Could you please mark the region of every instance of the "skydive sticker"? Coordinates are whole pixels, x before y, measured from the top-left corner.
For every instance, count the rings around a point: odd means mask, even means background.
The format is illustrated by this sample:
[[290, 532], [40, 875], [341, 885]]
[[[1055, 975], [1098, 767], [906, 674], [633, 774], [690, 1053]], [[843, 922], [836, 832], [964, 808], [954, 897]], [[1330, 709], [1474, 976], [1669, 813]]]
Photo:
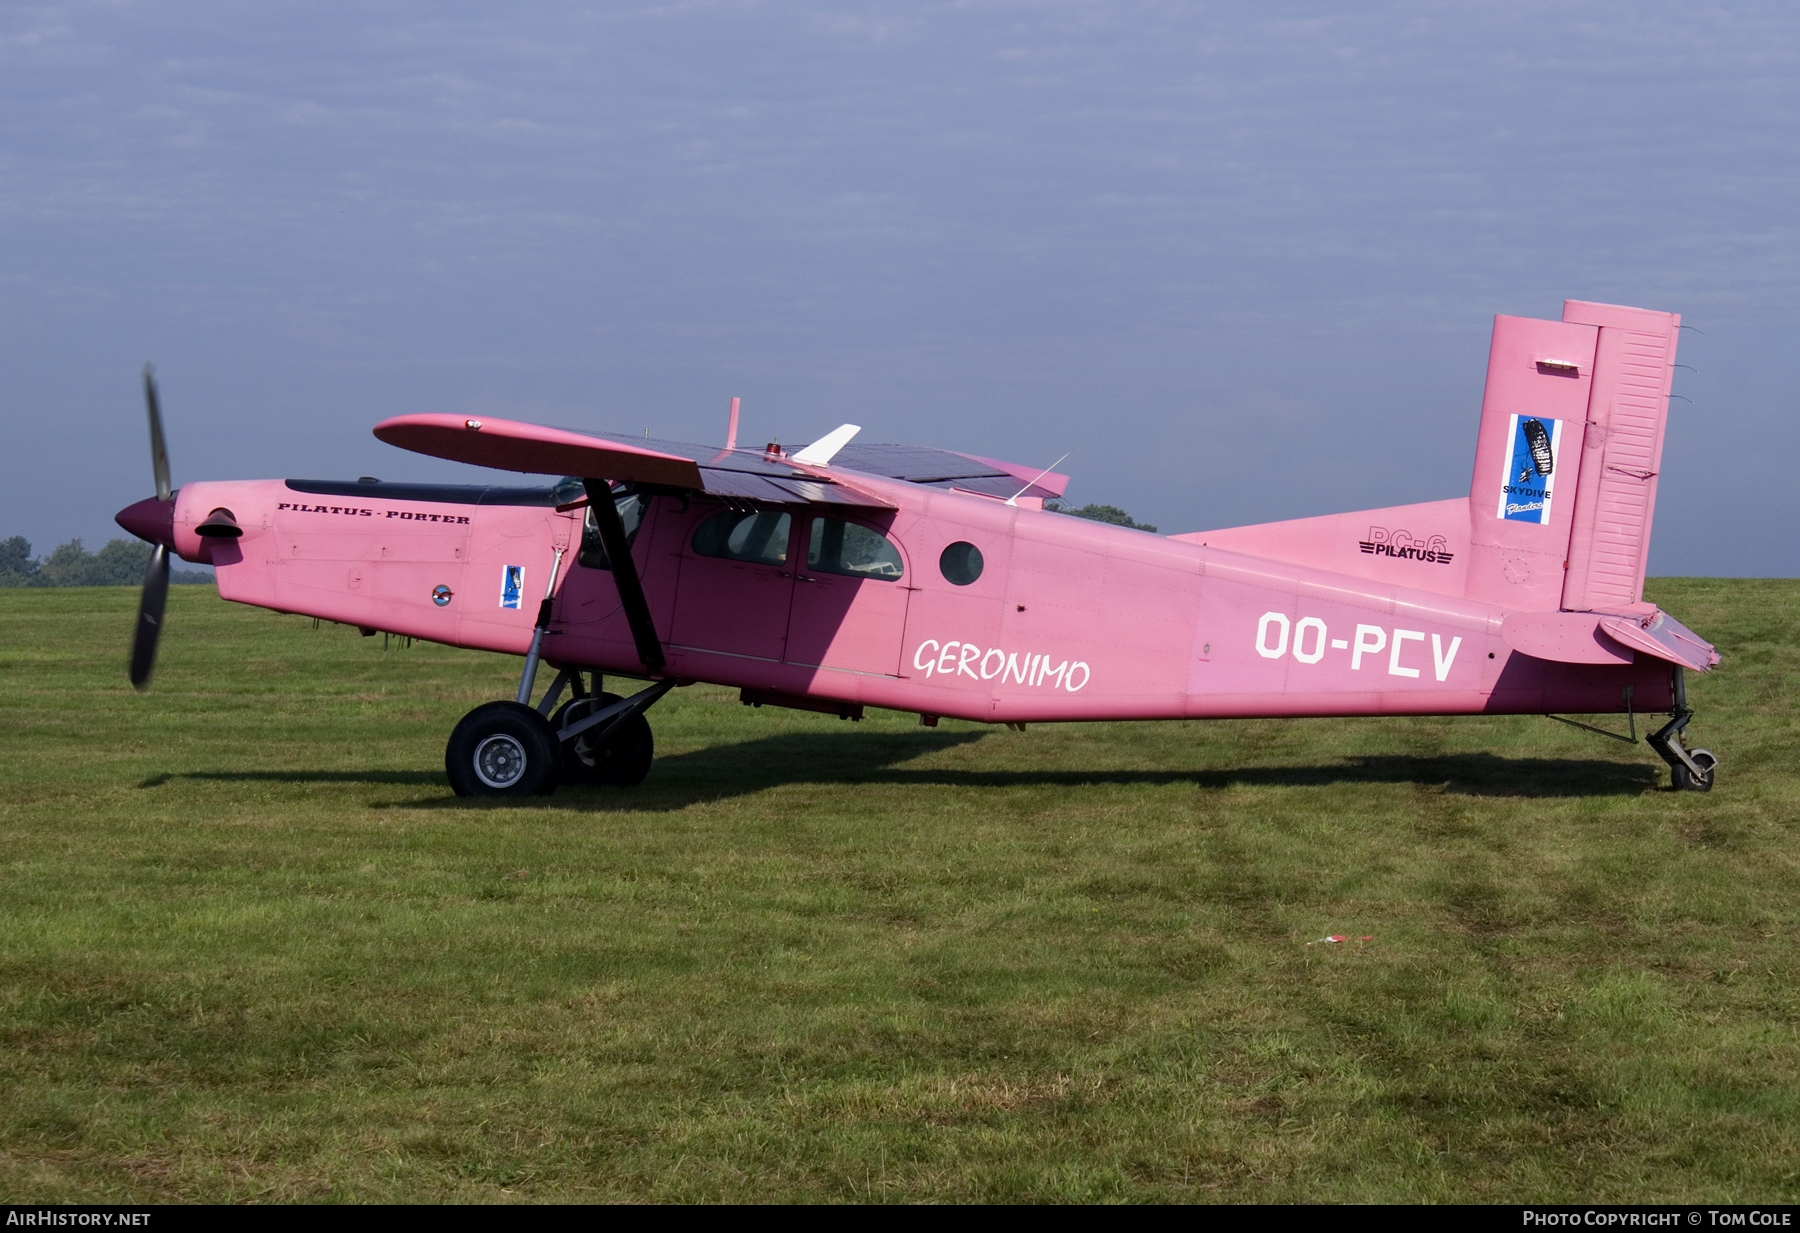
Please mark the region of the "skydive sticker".
[[1498, 518], [1546, 525], [1550, 520], [1555, 466], [1560, 447], [1562, 421], [1545, 417], [1515, 416], [1510, 417], [1509, 447], [1497, 511]]
[[521, 605], [523, 586], [524, 566], [506, 565], [504, 569], [500, 605], [501, 609], [519, 609]]

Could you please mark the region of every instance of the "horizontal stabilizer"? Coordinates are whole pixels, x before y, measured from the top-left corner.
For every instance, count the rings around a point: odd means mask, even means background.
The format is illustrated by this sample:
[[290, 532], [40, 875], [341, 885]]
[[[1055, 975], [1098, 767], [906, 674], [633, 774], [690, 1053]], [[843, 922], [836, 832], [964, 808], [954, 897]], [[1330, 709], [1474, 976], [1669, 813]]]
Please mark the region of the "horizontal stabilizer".
[[1600, 625], [1606, 634], [1627, 646], [1677, 665], [1705, 672], [1722, 662], [1713, 646], [1661, 611], [1641, 620], [1629, 617], [1609, 616], [1601, 618]]
[[1562, 663], [1625, 664], [1635, 662], [1634, 650], [1601, 631], [1599, 616], [1590, 613], [1538, 612], [1512, 612], [1502, 622], [1501, 636], [1513, 650], [1541, 659]]

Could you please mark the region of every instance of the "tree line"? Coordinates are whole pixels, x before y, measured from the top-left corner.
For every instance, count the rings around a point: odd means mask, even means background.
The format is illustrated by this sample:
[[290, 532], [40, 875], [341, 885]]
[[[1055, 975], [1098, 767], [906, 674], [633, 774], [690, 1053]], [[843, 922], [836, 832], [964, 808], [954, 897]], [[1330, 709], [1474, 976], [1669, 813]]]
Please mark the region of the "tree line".
[[1127, 512], [1118, 507], [1105, 504], [1089, 504], [1079, 508], [1066, 508], [1058, 501], [1045, 501], [1045, 510], [1067, 514], [1077, 517], [1153, 532], [1159, 529], [1154, 525], [1135, 522]]
[[[0, 541], [0, 587], [35, 587], [141, 585], [150, 560], [152, 546], [134, 539], [112, 539], [97, 552], [86, 551], [79, 537], [57, 547], [43, 560], [33, 559], [30, 541], [21, 535]], [[214, 583], [213, 575], [202, 570], [171, 570], [171, 582], [179, 584]]]

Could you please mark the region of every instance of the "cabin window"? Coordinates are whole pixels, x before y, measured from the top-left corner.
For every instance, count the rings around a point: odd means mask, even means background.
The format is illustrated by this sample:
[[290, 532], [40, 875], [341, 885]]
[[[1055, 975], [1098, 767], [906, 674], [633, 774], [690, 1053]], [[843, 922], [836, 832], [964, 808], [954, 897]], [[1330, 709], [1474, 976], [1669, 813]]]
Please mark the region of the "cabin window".
[[[587, 568], [611, 569], [593, 510], [589, 508], [584, 511], [582, 543], [577, 559], [579, 564]], [[644, 510], [644, 499], [634, 492], [614, 492], [614, 502], [624, 529], [628, 547], [632, 544], [641, 524]]]
[[879, 532], [842, 520], [817, 517], [811, 521], [807, 565], [811, 571], [887, 581], [899, 581], [904, 571], [898, 548]]
[[726, 511], [706, 520], [695, 531], [692, 541], [693, 550], [697, 555], [778, 566], [786, 561], [791, 524], [789, 513], [772, 511]]
[[965, 541], [959, 541], [946, 547], [940, 557], [940, 569], [946, 580], [957, 586], [968, 586], [980, 577], [984, 567], [983, 556], [977, 546]]

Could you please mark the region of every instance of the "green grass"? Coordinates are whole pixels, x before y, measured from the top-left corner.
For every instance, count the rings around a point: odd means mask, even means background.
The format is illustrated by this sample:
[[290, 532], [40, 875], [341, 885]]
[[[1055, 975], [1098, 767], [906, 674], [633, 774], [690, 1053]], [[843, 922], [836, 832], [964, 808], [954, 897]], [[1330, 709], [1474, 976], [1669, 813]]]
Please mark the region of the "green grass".
[[[156, 687], [139, 697], [123, 681], [134, 594], [122, 589], [0, 591], [0, 1196], [11, 1201], [951, 1200], [1792, 1202], [1800, 1198], [1800, 934], [1794, 762], [1800, 582], [1660, 580], [1651, 597], [1721, 645], [1725, 668], [1692, 684], [1696, 740], [1723, 758], [1713, 794], [1673, 794], [1654, 755], [1531, 717], [1035, 726], [1026, 734], [875, 712], [862, 724], [738, 704], [718, 688], [679, 690], [653, 712], [660, 758], [642, 788], [569, 790], [525, 806], [455, 800], [442, 779], [442, 741], [464, 710], [512, 691], [518, 661], [425, 645], [389, 650], [348, 630], [220, 603], [208, 588], [175, 589]], [[1307, 946], [1329, 932], [1372, 941]]]

